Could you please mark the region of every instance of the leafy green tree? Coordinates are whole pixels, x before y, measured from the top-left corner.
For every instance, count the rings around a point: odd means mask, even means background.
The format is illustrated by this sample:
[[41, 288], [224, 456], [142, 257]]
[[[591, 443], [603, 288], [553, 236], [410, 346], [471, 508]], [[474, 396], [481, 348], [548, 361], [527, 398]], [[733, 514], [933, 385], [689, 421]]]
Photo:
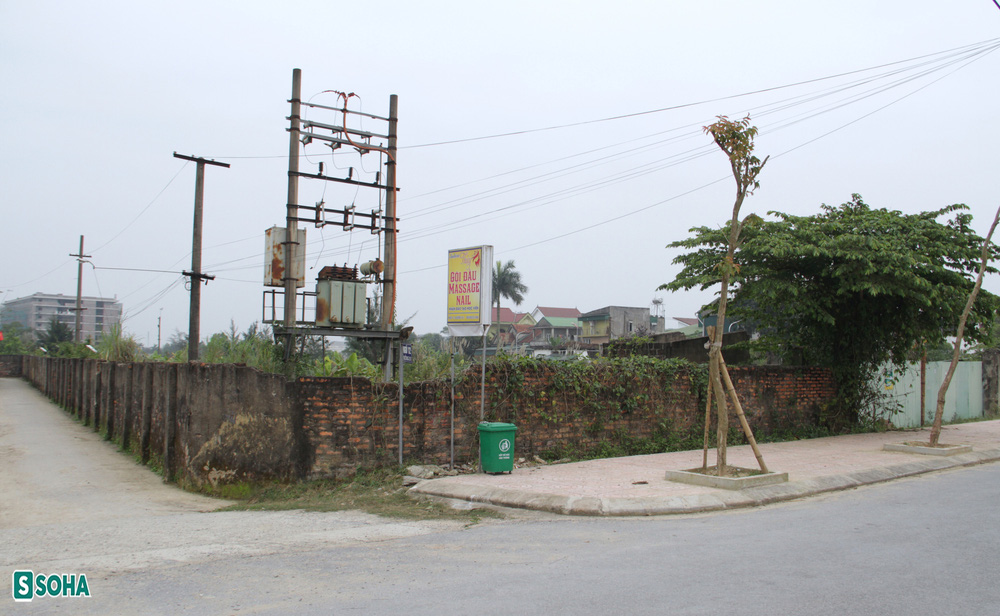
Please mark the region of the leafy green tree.
[[[807, 363], [832, 367], [839, 387], [841, 408], [852, 421], [861, 410], [871, 410], [874, 378], [887, 362], [901, 367], [912, 348], [938, 344], [958, 320], [969, 295], [984, 240], [969, 227], [972, 218], [963, 204], [918, 214], [870, 208], [857, 193], [839, 207], [823, 205], [818, 215], [800, 217], [773, 211], [776, 221], [757, 220], [745, 227], [737, 253], [732, 314], [755, 323], [768, 350], [788, 355], [800, 352]], [[726, 253], [728, 228], [697, 227], [690, 238], [672, 243], [670, 247], [690, 249], [673, 261], [684, 266], [673, 282], [662, 287], [671, 290], [709, 287], [719, 282], [718, 264]], [[974, 343], [988, 337], [998, 297], [983, 291], [971, 307], [966, 337]], [[953, 217], [943, 224], [937, 220], [946, 214]], [[999, 249], [991, 245], [990, 253], [995, 257]]]
[[44, 331], [35, 333], [39, 345], [47, 349], [50, 354], [57, 355], [60, 344], [73, 341], [74, 333], [72, 329], [66, 324], [53, 317]]
[[0, 354], [8, 354], [15, 355], [28, 353], [33, 345], [33, 337], [30, 330], [24, 327], [20, 322], [12, 321], [3, 324], [2, 331], [3, 335], [3, 339], [0, 343]]
[[188, 345], [188, 334], [179, 330], [175, 330], [168, 339], [166, 343], [161, 348], [161, 355], [174, 358], [177, 361], [186, 361]]

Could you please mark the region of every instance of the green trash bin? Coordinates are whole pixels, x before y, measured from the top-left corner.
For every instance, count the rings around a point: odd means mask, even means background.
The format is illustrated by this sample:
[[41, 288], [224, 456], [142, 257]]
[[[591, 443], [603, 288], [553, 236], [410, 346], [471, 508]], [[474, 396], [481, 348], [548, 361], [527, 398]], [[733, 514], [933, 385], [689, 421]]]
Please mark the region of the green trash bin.
[[478, 425], [480, 440], [480, 454], [483, 473], [494, 473], [512, 472], [514, 460], [514, 447], [516, 426], [510, 423], [492, 422], [483, 422]]

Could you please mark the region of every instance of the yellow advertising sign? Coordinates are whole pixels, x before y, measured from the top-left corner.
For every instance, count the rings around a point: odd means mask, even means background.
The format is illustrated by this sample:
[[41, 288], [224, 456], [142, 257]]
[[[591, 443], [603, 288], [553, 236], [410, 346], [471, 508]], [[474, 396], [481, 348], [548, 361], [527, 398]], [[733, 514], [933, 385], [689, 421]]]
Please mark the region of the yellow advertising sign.
[[[484, 297], [489, 301], [490, 289], [483, 289], [484, 265], [488, 264], [489, 255], [484, 254], [484, 247], [449, 250], [448, 269], [448, 292], [447, 319], [449, 324], [475, 324], [483, 322]], [[490, 309], [486, 304], [485, 309]]]

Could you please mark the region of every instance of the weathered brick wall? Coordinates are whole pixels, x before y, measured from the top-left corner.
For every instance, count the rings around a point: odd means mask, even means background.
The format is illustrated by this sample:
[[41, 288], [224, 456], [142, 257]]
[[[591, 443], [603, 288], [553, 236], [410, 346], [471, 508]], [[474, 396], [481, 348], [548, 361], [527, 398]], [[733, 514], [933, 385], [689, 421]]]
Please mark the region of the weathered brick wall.
[[22, 376], [22, 355], [0, 355], [0, 378], [7, 377], [18, 377]]
[[[557, 367], [544, 367], [526, 376], [517, 401], [508, 405], [487, 396], [489, 408], [491, 401], [498, 410], [487, 419], [511, 422], [518, 426], [516, 445], [519, 451], [530, 456], [549, 450], [564, 448], [587, 449], [623, 434], [635, 439], [650, 438], [665, 431], [685, 433], [699, 421], [699, 392], [692, 388], [689, 371], [682, 372], [669, 382], [635, 376], [631, 381], [613, 391], [577, 390], [572, 386], [558, 384]], [[490, 375], [488, 383], [496, 385], [499, 375]], [[601, 375], [595, 374], [586, 378], [601, 379]], [[478, 390], [474, 397], [478, 403]]]
[[[637, 440], [670, 433], [679, 437], [701, 432], [704, 413], [704, 396], [691, 385], [691, 374], [680, 373], [667, 389], [660, 383], [646, 382], [626, 392], [626, 398], [640, 401], [632, 405], [611, 395], [602, 399], [580, 396], [554, 385], [555, 371], [543, 368], [526, 375], [517, 389], [517, 400], [501, 399], [499, 381], [504, 377], [487, 368], [485, 420], [515, 423], [517, 456], [530, 456], [550, 450], [573, 448], [581, 451], [624, 435]], [[307, 475], [316, 476], [336, 474], [338, 469], [398, 460], [398, 391], [394, 384], [373, 386], [365, 379], [305, 378], [296, 383], [303, 410]], [[763, 433], [819, 425], [821, 410], [834, 398], [836, 390], [831, 373], [823, 368], [757, 367], [729, 368], [752, 428]], [[443, 464], [450, 460], [451, 434], [450, 385], [436, 382], [408, 385], [404, 391], [404, 459]], [[478, 425], [480, 418], [480, 379], [477, 367], [457, 383], [455, 401], [455, 462], [472, 462], [478, 458]], [[731, 426], [738, 421], [733, 413]]]
[[791, 429], [817, 426], [821, 424], [822, 414], [836, 396], [836, 385], [831, 370], [814, 367], [756, 366], [741, 367], [728, 366], [728, 370], [749, 423], [755, 432], [773, 433]]
[[372, 410], [373, 388], [368, 379], [352, 378], [302, 377], [296, 382], [297, 398], [302, 408], [305, 467], [307, 474], [323, 476], [334, 475], [338, 469], [351, 463], [377, 457], [384, 457], [384, 436], [385, 412], [377, 415]]
[[[399, 402], [396, 384], [373, 384], [362, 378], [299, 378], [293, 382], [243, 366], [159, 363], [120, 364], [95, 360], [25, 357], [23, 376], [95, 430], [107, 433], [146, 460], [158, 461], [169, 478], [179, 473], [198, 478], [205, 469], [195, 462], [206, 449], [241, 454], [260, 447], [263, 454], [280, 457], [299, 476], [329, 476], [367, 465], [398, 460]], [[516, 447], [519, 457], [560, 449], [584, 450], [609, 440], [700, 433], [704, 412], [704, 393], [691, 383], [704, 381], [704, 367], [679, 368], [668, 382], [646, 374], [605, 374], [584, 378], [606, 379], [615, 386], [595, 389], [586, 380], [568, 382], [556, 367], [542, 363], [513, 377], [501, 367], [488, 366], [484, 420], [517, 424]], [[753, 430], [767, 432], [818, 425], [824, 408], [836, 395], [832, 376], [824, 369], [758, 366], [729, 368]], [[452, 413], [450, 383], [432, 382], [408, 385], [404, 390], [403, 455], [405, 461], [447, 463], [451, 456]], [[480, 374], [476, 366], [457, 381], [454, 409], [455, 460], [460, 464], [477, 460], [480, 413]], [[221, 435], [247, 417], [266, 418], [269, 424], [291, 431], [291, 438], [276, 452], [265, 434], [256, 438], [262, 442], [220, 442]]]
[[286, 389], [285, 379], [279, 375], [265, 374], [246, 366], [158, 363], [117, 363], [87, 359], [25, 357], [24, 377], [85, 424], [119, 442], [123, 447], [139, 454], [144, 462], [154, 460], [162, 467], [165, 476], [172, 477], [179, 473], [195, 476], [201, 472], [192, 463], [206, 444], [218, 435], [223, 425], [234, 423], [237, 417], [268, 417], [290, 430], [296, 445], [281, 453], [296, 473], [302, 473], [302, 423], [294, 397]]

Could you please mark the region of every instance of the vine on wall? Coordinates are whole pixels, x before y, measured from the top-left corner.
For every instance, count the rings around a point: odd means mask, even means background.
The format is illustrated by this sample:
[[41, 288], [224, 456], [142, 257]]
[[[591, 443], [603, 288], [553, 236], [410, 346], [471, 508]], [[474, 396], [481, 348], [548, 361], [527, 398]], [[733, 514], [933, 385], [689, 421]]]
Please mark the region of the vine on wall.
[[[523, 357], [500, 355], [488, 365], [488, 404], [495, 418], [515, 422], [519, 409], [530, 408], [545, 421], [556, 424], [569, 420], [590, 419], [598, 426], [608, 419], [627, 414], [641, 407], [656, 406], [670, 398], [679, 378], [687, 378], [700, 399], [704, 396], [707, 384], [707, 372], [703, 366], [681, 359], [660, 359], [642, 356], [631, 356], [589, 361], [559, 362]], [[473, 376], [470, 371], [465, 378]]]

